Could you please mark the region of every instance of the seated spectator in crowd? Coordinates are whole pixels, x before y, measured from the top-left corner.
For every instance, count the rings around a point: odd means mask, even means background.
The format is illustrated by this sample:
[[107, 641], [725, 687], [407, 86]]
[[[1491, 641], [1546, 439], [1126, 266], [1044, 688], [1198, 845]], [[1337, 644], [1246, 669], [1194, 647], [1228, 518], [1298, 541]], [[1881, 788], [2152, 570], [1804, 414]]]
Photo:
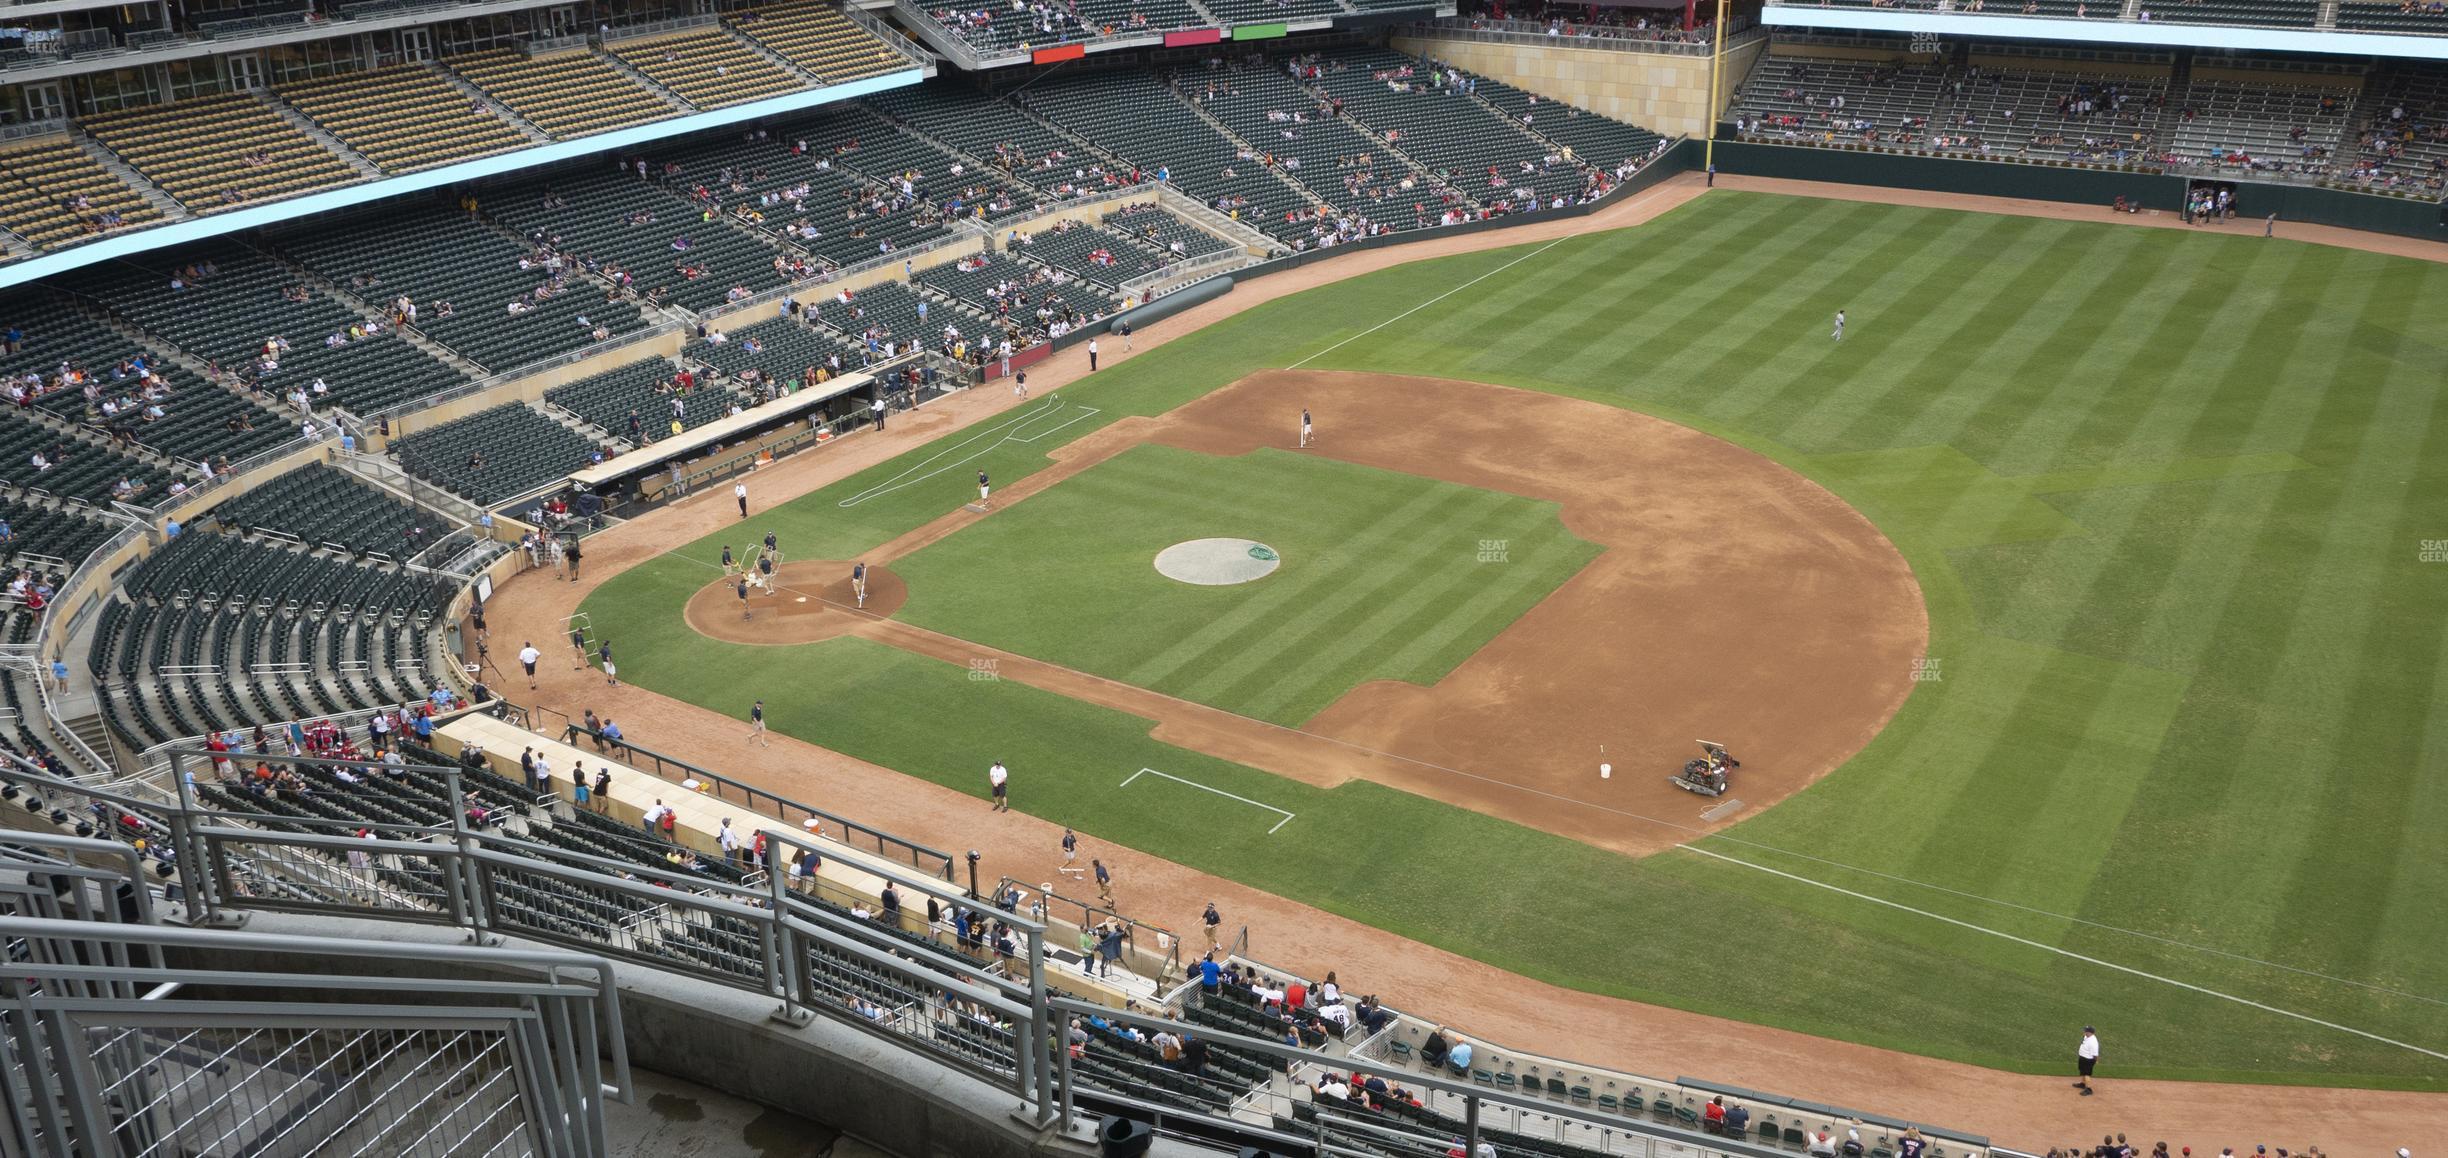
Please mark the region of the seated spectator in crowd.
[[1421, 1048], [1420, 1055], [1423, 1063], [1430, 1066], [1438, 1066], [1444, 1063], [1451, 1049], [1451, 1046], [1442, 1027], [1433, 1028]]

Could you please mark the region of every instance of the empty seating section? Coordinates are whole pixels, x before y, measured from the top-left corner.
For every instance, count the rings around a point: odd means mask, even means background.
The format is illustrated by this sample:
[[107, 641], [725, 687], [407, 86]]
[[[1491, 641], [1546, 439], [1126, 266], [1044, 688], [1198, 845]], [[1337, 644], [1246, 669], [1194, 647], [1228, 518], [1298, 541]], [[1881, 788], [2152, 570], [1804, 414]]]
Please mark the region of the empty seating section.
[[1194, 226], [1152, 203], [1124, 207], [1107, 216], [1104, 222], [1106, 228], [1125, 235], [1142, 244], [1179, 258], [1192, 258], [1236, 248], [1236, 243]]
[[499, 101], [524, 120], [556, 138], [571, 139], [676, 114], [672, 106], [587, 49], [530, 58], [513, 51], [487, 52], [449, 58], [443, 64]]
[[1112, 294], [1120, 284], [1155, 272], [1171, 262], [1165, 254], [1104, 228], [1075, 221], [1067, 221], [1033, 234], [1025, 234], [1009, 252], [1023, 259], [1054, 267]]
[[1251, 146], [1272, 155], [1288, 175], [1339, 210], [1402, 226], [1415, 223], [1414, 203], [1439, 203], [1442, 193], [1413, 171], [1400, 152], [1335, 115], [1325, 97], [1295, 82], [1274, 63], [1254, 67], [1189, 73], [1177, 79], [1177, 90]]
[[1104, 164], [1087, 145], [1002, 100], [989, 100], [954, 82], [940, 82], [889, 91], [867, 101], [882, 112], [993, 166], [1053, 197], [1067, 196], [1095, 180], [1084, 171]]
[[2154, 22], [2297, 28], [2312, 28], [2318, 18], [2321, 6], [2319, 0], [2174, 0], [2164, 4], [2143, 4]]
[[696, 108], [709, 109], [782, 95], [806, 87], [800, 78], [775, 65], [719, 27], [609, 44], [606, 50]]
[[1578, 197], [1590, 181], [1588, 171], [1555, 157], [1558, 151], [1448, 85], [1431, 84], [1434, 68], [1394, 52], [1357, 50], [1329, 55], [1316, 67], [1315, 84], [1344, 102], [1344, 110], [1430, 170], [1444, 174], [1465, 194], [1484, 204], [1504, 202], [1518, 209], [1549, 199]]
[[343, 159], [275, 113], [252, 94], [238, 93], [84, 117], [82, 127], [148, 180], [164, 189], [194, 213], [208, 213], [353, 182], [359, 175]]
[[754, 228], [778, 232], [777, 240], [819, 262], [837, 267], [875, 260], [952, 235], [949, 220], [985, 208], [1022, 204], [999, 174], [953, 156], [862, 108], [834, 107], [815, 120], [788, 126], [767, 140], [744, 140], [725, 134], [669, 158], [682, 166], [691, 197], [731, 207], [734, 221], [743, 213]]
[[[732, 406], [742, 401], [722, 386], [702, 385], [684, 392], [675, 387], [676, 368], [665, 359], [655, 358], [548, 390], [545, 399], [614, 436], [642, 443], [665, 436], [676, 419], [686, 431], [727, 415]], [[675, 416], [674, 401], [681, 404]], [[635, 415], [635, 434], [630, 420]]]
[[421, 334], [490, 371], [500, 372], [565, 354], [598, 340], [639, 329], [644, 323], [634, 302], [612, 299], [606, 283], [486, 227], [453, 208], [432, 206], [386, 211], [382, 216], [296, 232], [278, 241], [285, 253], [394, 317], [405, 315], [402, 302], [415, 307], [411, 325]]
[[789, 318], [774, 318], [726, 334], [723, 342], [698, 341], [684, 350], [684, 362], [690, 366], [709, 367], [735, 378], [753, 369], [766, 379], [785, 382], [807, 377], [809, 367], [829, 368], [837, 362], [843, 371], [854, 371], [866, 363], [859, 347], [818, 328]]
[[864, 353], [872, 349], [872, 360], [880, 360], [891, 353], [906, 352], [913, 343], [947, 351], [956, 341], [946, 336], [946, 326], [955, 330], [973, 348], [987, 319], [953, 303], [925, 299], [902, 282], [885, 282], [857, 291], [848, 305], [831, 295], [806, 303], [807, 317], [841, 337], [844, 345]]
[[1188, 194], [1278, 237], [1307, 232], [1305, 225], [1287, 220], [1287, 215], [1311, 209], [1311, 203], [1276, 174], [1254, 150], [1238, 147], [1153, 77], [1138, 73], [1068, 74], [1056, 72], [1017, 94], [1017, 99], [1052, 122], [1152, 172], [1166, 169], [1171, 182]]
[[144, 197], [106, 170], [69, 138], [57, 137], [0, 151], [0, 226], [40, 247], [56, 246], [95, 236], [114, 228], [157, 220], [160, 215]]
[[149, 555], [121, 584], [128, 601], [106, 604], [89, 659], [111, 702], [103, 715], [140, 747], [211, 730], [349, 711], [421, 697], [429, 650], [427, 626], [449, 598], [450, 586], [395, 567], [371, 565], [263, 541], [192, 530]]
[[483, 102], [474, 101], [421, 62], [282, 86], [279, 95], [336, 138], [389, 173], [402, 173], [527, 146], [531, 140]]
[[568, 257], [629, 274], [638, 290], [686, 309], [703, 310], [721, 304], [735, 294], [769, 289], [785, 280], [775, 269], [776, 252], [770, 245], [724, 221], [700, 221], [704, 207], [631, 174], [594, 172], [536, 179], [489, 191], [479, 204], [488, 217], [521, 235], [546, 239]]
[[1950, 76], [1930, 144], [1943, 151], [2120, 161], [2150, 156], [2165, 94], [2164, 76], [2100, 75], [2032, 69], [1982, 69]]
[[2417, 7], [2391, 0], [2340, 0], [2334, 24], [2339, 30], [2428, 35], [2448, 35], [2448, 11]]
[[[32, 406], [67, 423], [83, 424], [97, 440], [138, 446], [191, 462], [221, 455], [235, 461], [298, 437], [297, 423], [199, 378], [149, 345], [130, 340], [87, 307], [66, 297], [27, 289], [0, 298], [0, 325], [19, 327], [27, 337], [23, 347], [13, 355], [0, 355], [0, 377], [12, 378], [38, 394]], [[149, 470], [129, 481], [142, 488], [127, 501], [149, 506], [164, 498], [159, 489], [145, 485], [155, 472]]]
[[915, 62], [904, 56], [851, 20], [838, 5], [829, 3], [792, 3], [772, 5], [733, 15], [729, 19], [733, 28], [827, 82], [836, 84], [917, 66]]
[[2179, 112], [2171, 127], [2168, 153], [2182, 162], [2219, 172], [2320, 174], [2329, 171], [2331, 154], [2344, 134], [2346, 114], [2358, 96], [2358, 87], [2306, 77], [2299, 83], [2252, 83], [2195, 79], [2178, 102]]
[[[216, 361], [238, 386], [253, 383], [268, 397], [283, 398], [320, 380], [328, 392], [310, 399], [317, 409], [336, 405], [360, 414], [435, 393], [466, 380], [461, 373], [381, 326], [334, 299], [304, 286], [301, 275], [259, 254], [230, 246], [204, 251], [165, 251], [131, 259], [153, 268], [121, 263], [77, 278], [74, 286], [151, 334], [165, 338], [200, 359]], [[356, 292], [379, 297], [388, 287], [371, 283]], [[189, 267], [211, 271], [189, 283], [184, 274]]]
[[1324, 19], [1342, 15], [1344, 11], [1338, 0], [1205, 0], [1205, 6], [1218, 20], [1228, 24], [1266, 23]]
[[1645, 158], [1656, 150], [1663, 137], [1646, 129], [1583, 111], [1565, 102], [1539, 96], [1482, 75], [1473, 87], [1476, 96], [1503, 114], [1517, 120], [1533, 132], [1572, 150], [1577, 159], [1608, 170], [1625, 161]]
[[1770, 55], [1757, 65], [1736, 99], [1734, 114], [1746, 138], [1801, 143], [1871, 141], [1917, 147], [1925, 145], [1929, 135], [1925, 123], [1936, 115], [1945, 84], [1945, 72], [1935, 64]]
[[[20, 414], [10, 407], [0, 407], [0, 483], [95, 504], [109, 503], [124, 480], [138, 485], [136, 503], [159, 502], [171, 481], [163, 470], [146, 462], [94, 444]], [[38, 454], [48, 466], [36, 466], [34, 460]]]
[[1024, 263], [993, 253], [919, 272], [917, 281], [931, 290], [958, 301], [984, 316], [1008, 321], [1032, 339], [1046, 335], [1052, 321], [1070, 310], [1088, 321], [1103, 317], [1119, 309], [1119, 301], [1105, 290], [1046, 266]]
[[244, 532], [272, 531], [311, 546], [334, 546], [353, 552], [374, 551], [400, 557], [409, 557], [452, 530], [449, 520], [411, 504], [336, 467], [319, 463], [282, 475], [216, 507], [211, 513], [225, 525]]
[[590, 464], [599, 444], [520, 402], [504, 404], [393, 440], [388, 452], [410, 473], [478, 503], [491, 505], [538, 490]]
[[64, 564], [63, 570], [77, 567], [91, 551], [117, 533], [121, 526], [74, 505], [37, 502], [29, 498], [0, 498], [0, 519], [8, 524], [9, 538], [0, 544], [0, 558], [12, 566], [30, 566], [29, 555], [59, 560]]

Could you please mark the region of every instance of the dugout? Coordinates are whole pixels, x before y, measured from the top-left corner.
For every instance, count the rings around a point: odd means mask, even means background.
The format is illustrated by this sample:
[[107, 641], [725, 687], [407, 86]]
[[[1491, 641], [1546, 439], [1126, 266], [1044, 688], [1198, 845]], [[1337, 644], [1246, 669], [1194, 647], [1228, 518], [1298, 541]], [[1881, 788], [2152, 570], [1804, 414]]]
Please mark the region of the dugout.
[[874, 402], [881, 397], [889, 414], [908, 410], [967, 384], [966, 374], [932, 354], [905, 356], [798, 391], [685, 432], [649, 443], [569, 476], [569, 485], [604, 497], [608, 509], [660, 502], [706, 485], [719, 483], [790, 453], [825, 444], [869, 426]]

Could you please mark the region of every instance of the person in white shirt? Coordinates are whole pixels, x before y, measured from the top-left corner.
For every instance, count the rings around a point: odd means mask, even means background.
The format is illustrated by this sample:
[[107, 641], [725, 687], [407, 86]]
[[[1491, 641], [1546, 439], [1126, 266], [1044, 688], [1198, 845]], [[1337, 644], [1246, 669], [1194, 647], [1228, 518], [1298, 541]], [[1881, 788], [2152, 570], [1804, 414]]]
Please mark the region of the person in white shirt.
[[989, 777], [992, 800], [991, 811], [1009, 811], [1008, 790], [1008, 771], [1003, 763], [998, 760], [992, 764], [989, 770]]
[[536, 675], [536, 665], [540, 658], [540, 652], [529, 640], [518, 653], [518, 659], [530, 682], [531, 690], [537, 688]]
[[724, 854], [727, 862], [737, 863], [740, 840], [732, 826], [732, 818], [725, 817], [721, 820], [716, 837], [717, 842]]
[[734, 491], [735, 499], [739, 508], [741, 518], [745, 519], [748, 514], [748, 505], [747, 488], [744, 481], [735, 484]]
[[2100, 1044], [2094, 1027], [2086, 1025], [2077, 1052], [2078, 1080], [2072, 1084], [2085, 1096], [2091, 1096], [2094, 1092], [2090, 1083], [2100, 1052]]

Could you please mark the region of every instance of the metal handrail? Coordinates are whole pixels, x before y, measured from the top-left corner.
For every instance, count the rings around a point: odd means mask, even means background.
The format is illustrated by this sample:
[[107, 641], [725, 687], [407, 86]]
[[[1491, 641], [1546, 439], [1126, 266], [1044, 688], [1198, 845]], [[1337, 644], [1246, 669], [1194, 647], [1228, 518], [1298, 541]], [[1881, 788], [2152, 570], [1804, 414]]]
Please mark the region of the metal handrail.
[[[906, 860], [916, 869], [928, 870], [932, 861], [934, 875], [946, 881], [953, 879], [953, 855], [858, 823], [838, 815], [741, 782], [680, 759], [632, 743], [625, 737], [608, 742], [633, 770], [651, 771], [657, 778], [686, 787], [692, 780], [700, 786], [693, 790], [726, 802], [735, 793], [748, 811], [762, 813], [761, 804], [770, 806], [776, 819], [800, 824], [810, 818], [832, 823], [844, 832], [844, 845], [854, 833], [873, 842], [877, 855]], [[564, 725], [561, 743], [575, 748], [580, 737], [597, 742], [601, 737], [575, 721]], [[651, 769], [637, 763], [639, 757], [652, 763]]]
[[[1457, 16], [1402, 25], [1397, 31], [1403, 34], [1478, 42], [1522, 44], [1551, 48], [1579, 48], [1625, 52], [1709, 56], [1713, 46], [1705, 35], [1694, 41], [1644, 35], [1642, 30], [1577, 22], [1566, 22], [1580, 31], [1569, 33], [1550, 33], [1545, 22], [1521, 20], [1496, 20], [1480, 17]], [[1727, 35], [1726, 47], [1736, 47], [1767, 36], [1766, 28], [1748, 24]]]

